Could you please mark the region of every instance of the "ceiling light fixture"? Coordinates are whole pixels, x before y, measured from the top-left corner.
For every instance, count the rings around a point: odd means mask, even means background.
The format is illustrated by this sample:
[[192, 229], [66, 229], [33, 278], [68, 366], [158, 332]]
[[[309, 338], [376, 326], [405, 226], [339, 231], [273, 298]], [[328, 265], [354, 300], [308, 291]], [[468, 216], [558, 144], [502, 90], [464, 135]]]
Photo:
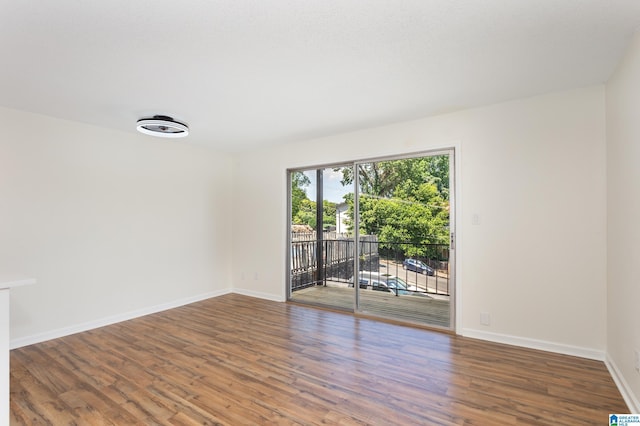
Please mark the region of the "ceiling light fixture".
[[156, 115], [150, 118], [144, 118], [137, 121], [137, 130], [142, 133], [153, 136], [169, 138], [178, 138], [187, 136], [189, 132], [188, 126], [186, 124], [179, 122], [168, 116], [160, 115]]

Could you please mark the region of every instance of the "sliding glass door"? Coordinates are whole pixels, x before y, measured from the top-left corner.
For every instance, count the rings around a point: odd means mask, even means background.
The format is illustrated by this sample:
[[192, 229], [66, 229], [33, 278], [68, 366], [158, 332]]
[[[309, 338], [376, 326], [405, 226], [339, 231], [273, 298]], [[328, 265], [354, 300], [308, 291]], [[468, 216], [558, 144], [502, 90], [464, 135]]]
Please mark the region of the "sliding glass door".
[[454, 234], [453, 213], [453, 155], [452, 150], [405, 158], [395, 158], [304, 170], [293, 170], [289, 172], [290, 202], [290, 246], [289, 300], [319, 305], [397, 320], [453, 329], [453, 260], [451, 243]]

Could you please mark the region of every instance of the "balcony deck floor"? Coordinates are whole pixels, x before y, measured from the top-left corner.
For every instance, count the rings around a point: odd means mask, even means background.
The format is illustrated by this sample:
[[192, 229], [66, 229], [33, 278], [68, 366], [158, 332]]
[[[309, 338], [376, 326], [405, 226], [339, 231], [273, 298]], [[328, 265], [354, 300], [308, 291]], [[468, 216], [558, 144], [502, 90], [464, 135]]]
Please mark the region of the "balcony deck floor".
[[[450, 328], [450, 304], [449, 297], [437, 296], [433, 297], [413, 295], [405, 296], [396, 296], [390, 293], [367, 290], [360, 290], [360, 308], [359, 313], [406, 322], [413, 324]], [[314, 305], [325, 306], [354, 312], [354, 289], [341, 285], [330, 283], [326, 286], [315, 286], [295, 291], [292, 296], [290, 301]]]

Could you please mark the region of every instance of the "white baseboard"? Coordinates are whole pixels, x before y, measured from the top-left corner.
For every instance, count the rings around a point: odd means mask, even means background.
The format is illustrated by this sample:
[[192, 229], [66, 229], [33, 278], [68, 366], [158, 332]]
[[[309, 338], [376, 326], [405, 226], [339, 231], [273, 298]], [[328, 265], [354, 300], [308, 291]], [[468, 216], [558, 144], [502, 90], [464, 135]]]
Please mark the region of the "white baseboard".
[[252, 290], [248, 290], [244, 289], [235, 288], [231, 291], [234, 293], [252, 297], [273, 301], [278, 302], [282, 302], [286, 301], [286, 297], [276, 295], [269, 293], [257, 292]]
[[161, 304], [107, 317], [100, 319], [49, 331], [11, 340], [10, 345], [10, 349], [14, 349], [81, 332], [105, 326], [151, 314], [182, 306], [222, 295], [231, 293], [232, 289], [226, 289], [185, 298]]
[[601, 361], [605, 361], [605, 352], [592, 349], [540, 340], [520, 337], [471, 329], [462, 329], [462, 336], [500, 343], [540, 350], [568, 355]]
[[[640, 413], [640, 403], [637, 397], [636, 397], [617, 366], [608, 353], [606, 356], [605, 363], [610, 373], [629, 409], [629, 413]], [[619, 414], [625, 414], [624, 412]]]

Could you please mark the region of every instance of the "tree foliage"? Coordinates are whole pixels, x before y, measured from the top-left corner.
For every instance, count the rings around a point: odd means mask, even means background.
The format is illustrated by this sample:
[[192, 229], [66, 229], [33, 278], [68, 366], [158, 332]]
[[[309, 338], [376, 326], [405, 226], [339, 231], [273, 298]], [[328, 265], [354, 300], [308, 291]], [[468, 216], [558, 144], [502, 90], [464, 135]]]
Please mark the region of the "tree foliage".
[[[449, 200], [449, 155], [444, 155], [421, 157], [397, 160], [384, 161], [375, 163], [365, 163], [358, 166], [358, 174], [361, 194], [373, 195], [381, 197], [393, 197], [396, 189], [401, 183], [410, 180], [416, 184], [425, 183], [433, 183], [444, 200]], [[352, 168], [337, 168], [333, 170], [342, 172], [342, 185], [353, 185], [354, 177]]]
[[[317, 225], [316, 223], [317, 205], [315, 201], [309, 199], [305, 189], [304, 188], [310, 184], [310, 179], [302, 172], [293, 172], [291, 176], [291, 186], [292, 224], [302, 224], [307, 225], [315, 230]], [[323, 202], [323, 225], [326, 226], [336, 225], [336, 204], [325, 200]]]
[[[304, 224], [309, 226], [315, 230], [317, 225], [316, 220], [317, 215], [316, 202], [306, 198], [300, 202], [299, 210], [296, 215], [292, 217], [292, 223], [297, 224]], [[323, 225], [325, 228], [328, 226], [336, 225], [336, 204], [326, 200], [323, 200]]]
[[308, 199], [307, 194], [305, 189], [310, 183], [310, 179], [303, 172], [291, 172], [291, 202], [292, 218], [296, 217], [299, 213], [303, 200]]
[[377, 234], [380, 242], [398, 242], [418, 244], [445, 244], [448, 240], [447, 228], [449, 217], [446, 205], [438, 193], [435, 185], [426, 183], [419, 186], [410, 198], [395, 197], [391, 198], [379, 198], [363, 195], [360, 200], [360, 225], [365, 234]]
[[323, 222], [325, 226], [336, 226], [336, 203], [331, 202], [327, 200], [323, 200]]
[[[360, 234], [377, 235], [382, 247], [391, 248], [396, 243], [411, 243], [402, 246], [406, 256], [425, 256], [428, 249], [425, 244], [448, 244], [449, 204], [449, 157], [444, 155], [363, 164], [357, 167], [360, 186]], [[345, 198], [349, 205], [348, 222], [353, 230], [353, 195]], [[353, 171], [346, 168], [343, 172], [342, 184], [353, 183]]]
[[[427, 244], [447, 244], [449, 240], [449, 155], [440, 155], [388, 161], [364, 163], [357, 166], [360, 200], [360, 234], [365, 235], [377, 235], [381, 248], [395, 248], [397, 243], [406, 243], [401, 246], [406, 256], [426, 256], [430, 250]], [[304, 187], [310, 184], [309, 178], [300, 172], [292, 174], [292, 223], [308, 225], [316, 229], [316, 202], [308, 199]], [[336, 225], [336, 205], [325, 200], [323, 204], [324, 212], [323, 225]], [[347, 224], [353, 232], [354, 216], [354, 193], [349, 193], [344, 198], [349, 206]], [[354, 181], [353, 168], [342, 167], [333, 169], [342, 173], [341, 184], [352, 185]]]

